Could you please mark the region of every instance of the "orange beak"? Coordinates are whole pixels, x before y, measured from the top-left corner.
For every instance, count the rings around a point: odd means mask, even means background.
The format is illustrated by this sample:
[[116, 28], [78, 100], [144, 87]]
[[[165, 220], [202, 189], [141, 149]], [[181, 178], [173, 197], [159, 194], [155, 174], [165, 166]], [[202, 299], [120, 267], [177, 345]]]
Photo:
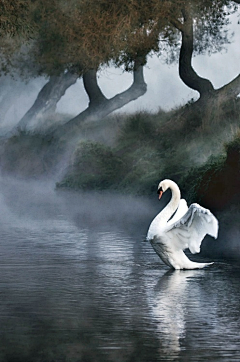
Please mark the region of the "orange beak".
[[161, 199], [163, 192], [164, 191], [159, 191], [159, 201]]

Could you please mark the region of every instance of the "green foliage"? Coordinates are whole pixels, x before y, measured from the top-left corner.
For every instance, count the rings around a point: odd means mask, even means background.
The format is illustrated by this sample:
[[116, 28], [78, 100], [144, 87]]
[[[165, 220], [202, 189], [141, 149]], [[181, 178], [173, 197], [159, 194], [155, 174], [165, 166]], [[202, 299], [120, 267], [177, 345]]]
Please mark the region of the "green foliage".
[[[67, 171], [66, 177], [58, 186], [64, 187], [83, 188], [81, 189], [92, 188], [102, 189], [109, 188], [119, 189], [119, 191], [137, 194], [150, 194], [156, 186], [160, 178], [169, 177], [178, 174], [179, 158], [182, 157], [180, 151], [177, 158], [177, 150], [174, 149], [174, 138], [170, 137], [170, 133], [164, 131], [164, 138], [162, 135], [162, 130], [169, 117], [172, 116], [172, 112], [166, 113], [160, 110], [159, 113], [153, 115], [146, 112], [141, 112], [128, 116], [120, 129], [119, 136], [111, 149], [97, 143], [81, 143], [76, 152], [71, 166]], [[114, 168], [112, 161], [114, 159]]]
[[88, 141], [83, 141], [78, 146], [73, 157], [73, 161], [66, 176], [61, 182], [57, 184], [57, 187], [61, 187], [86, 190], [91, 189], [103, 189], [114, 188], [119, 183], [123, 167], [122, 161], [114, 154], [110, 148], [101, 144]]
[[[223, 169], [226, 159], [226, 155], [222, 154], [218, 156], [211, 156], [206, 163], [199, 167], [192, 167], [187, 173], [183, 175], [179, 181], [179, 185], [185, 197], [189, 203], [196, 202], [201, 202], [201, 198], [198, 193], [201, 184], [202, 189], [207, 189], [212, 180], [216, 173]], [[203, 178], [208, 172], [209, 176], [203, 184]]]
[[125, 170], [126, 172], [119, 186], [120, 189], [126, 192], [130, 192], [136, 194], [149, 194], [155, 186], [163, 169], [161, 162], [162, 158], [160, 141], [159, 136], [159, 132], [160, 126], [167, 115], [161, 110], [158, 115], [153, 115], [146, 112], [140, 112], [128, 117], [121, 130], [115, 149], [116, 153], [121, 156], [125, 165], [126, 165]]
[[[31, 16], [31, 11], [34, 6], [32, 0], [0, 0], [0, 71], [0, 75], [4, 74], [5, 75], [10, 72], [14, 73], [16, 59], [19, 59], [19, 55], [21, 51], [21, 49], [26, 47], [27, 42], [32, 38], [36, 30], [36, 24], [32, 21]], [[19, 68], [19, 61], [18, 66]]]
[[[107, 118], [103, 121], [84, 125], [79, 129], [81, 141], [74, 152], [70, 164], [66, 165], [65, 177], [58, 183], [56, 187], [88, 190], [92, 189], [103, 190], [110, 189], [124, 193], [141, 194], [150, 194], [155, 191], [158, 183], [161, 179], [170, 178], [180, 183], [184, 195], [188, 200], [199, 201], [197, 191], [200, 186], [206, 188], [225, 166], [227, 159], [228, 165], [233, 160], [237, 159], [234, 155], [239, 153], [240, 146], [239, 125], [240, 102], [237, 100], [224, 107], [213, 105], [211, 120], [208, 125], [198, 124], [192, 127], [193, 120], [199, 116], [199, 110], [193, 104], [168, 112], [159, 111], [155, 114], [141, 112], [128, 116], [117, 116]], [[60, 168], [60, 163], [67, 146], [66, 141], [62, 141], [41, 135], [31, 135], [24, 132], [5, 141], [0, 150], [1, 170], [29, 177], [36, 177], [53, 173]]]
[[232, 141], [226, 144], [225, 147], [227, 154], [228, 154], [235, 151], [240, 153], [240, 131], [239, 129]]
[[228, 15], [237, 9], [230, 0], [204, 0], [186, 1], [180, 0], [174, 1], [144, 0], [122, 0], [117, 2], [104, 0], [83, 0], [79, 1], [73, 0], [66, 1], [58, 0], [47, 1], [43, 0], [34, 1], [28, 0], [9, 0], [0, 2], [0, 35], [13, 34], [31, 34], [32, 41], [27, 50], [23, 51], [19, 60], [19, 65], [23, 56], [26, 63], [34, 63], [32, 73], [50, 75], [60, 73], [67, 69], [74, 70], [81, 76], [86, 69], [96, 69], [102, 66], [114, 62], [117, 66], [124, 65], [126, 70], [132, 70], [137, 59], [141, 58], [141, 63], [145, 64], [147, 54], [156, 53], [167, 62], [175, 61], [179, 58], [180, 33], [176, 25], [183, 16], [183, 8], [187, 6], [194, 21], [194, 30], [195, 36], [194, 47], [198, 53], [219, 51], [229, 41], [226, 26], [228, 22]]
[[[224, 164], [226, 157], [224, 145], [227, 141], [227, 149], [239, 143], [236, 139], [230, 143], [236, 131], [239, 115], [239, 102], [237, 102], [232, 110], [230, 106], [219, 109], [212, 110], [213, 118], [211, 124], [207, 127], [203, 127], [201, 123], [193, 127], [192, 123], [198, 119], [199, 111], [193, 104], [186, 107], [169, 112], [160, 111], [156, 114], [150, 114], [146, 112], [140, 112], [129, 116], [122, 120], [123, 124], [114, 143], [111, 143], [111, 148], [98, 143], [88, 142], [81, 143], [76, 152], [71, 166], [68, 170], [64, 179], [58, 186], [64, 187], [88, 189], [104, 189], [108, 188], [134, 194], [151, 194], [156, 188], [160, 179], [171, 178], [179, 182], [188, 200], [196, 200], [196, 190], [206, 172], [213, 170], [212, 177]], [[185, 122], [180, 121], [183, 113]]]
[[[216, 156], [211, 156], [206, 163], [199, 167], [194, 167], [189, 170], [187, 174], [180, 179], [179, 183], [189, 202], [201, 202], [201, 198], [208, 194], [208, 192], [210, 185], [212, 190], [215, 186], [216, 193], [219, 187], [223, 189], [226, 196], [228, 194], [229, 199], [235, 192], [236, 185], [239, 183], [240, 169], [240, 131], [238, 131], [234, 139], [226, 144], [222, 148], [222, 153]], [[239, 197], [237, 193], [235, 197]]]
[[136, 194], [151, 193], [152, 189], [157, 182], [159, 178], [160, 161], [161, 157], [157, 148], [158, 141], [157, 136], [158, 122], [154, 121], [155, 116], [142, 112], [127, 117], [119, 133], [119, 137], [112, 148], [97, 142], [88, 141], [80, 143], [75, 152], [71, 166], [68, 168], [65, 178], [56, 186], [78, 189], [111, 189]]
[[8, 35], [13, 36], [17, 34], [25, 35], [29, 33], [30, 27], [32, 27], [29, 17], [31, 5], [31, 0], [9, 0], [5, 1], [1, 0], [0, 3], [0, 37]]
[[150, 114], [146, 112], [139, 112], [129, 116], [123, 125], [121, 129], [120, 134], [118, 138], [118, 142], [117, 147], [121, 149], [130, 147], [132, 150], [137, 148], [144, 143], [146, 145], [156, 143], [159, 126], [158, 122], [155, 121], [155, 116]]
[[160, 164], [160, 157], [159, 153], [155, 148], [148, 145], [141, 145], [133, 152], [125, 154], [124, 158], [124, 162], [127, 167], [125, 168], [126, 172], [122, 179], [121, 184], [120, 182], [119, 187], [122, 191], [134, 194], [150, 194], [153, 189], [156, 185], [159, 179], [161, 167]]

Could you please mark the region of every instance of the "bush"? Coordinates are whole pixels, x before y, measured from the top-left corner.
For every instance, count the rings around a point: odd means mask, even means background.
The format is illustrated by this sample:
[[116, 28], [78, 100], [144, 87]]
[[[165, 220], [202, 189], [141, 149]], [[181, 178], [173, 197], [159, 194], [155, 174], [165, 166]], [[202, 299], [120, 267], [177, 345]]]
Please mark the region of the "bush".
[[191, 202], [195, 201], [203, 203], [203, 206], [208, 207], [214, 210], [221, 210], [226, 208], [233, 204], [240, 202], [240, 136], [239, 132], [236, 137], [224, 147], [225, 153], [216, 157], [211, 157], [203, 166], [193, 168], [180, 180], [181, 187], [186, 193], [187, 198]]
[[111, 148], [99, 143], [94, 143], [90, 141], [82, 141], [77, 148], [73, 156], [73, 161], [68, 170], [66, 175], [62, 181], [56, 185], [59, 187], [88, 190], [89, 189], [102, 189], [100, 190], [117, 187], [120, 180], [124, 166], [120, 158], [115, 155], [112, 151]]
[[[203, 165], [199, 167], [193, 167], [188, 171], [186, 175], [183, 175], [179, 182], [180, 187], [184, 195], [187, 199], [189, 203], [196, 202], [201, 203], [202, 199], [201, 197], [206, 190], [207, 190], [209, 185], [212, 181], [212, 180], [219, 171], [223, 169], [225, 163], [226, 157], [224, 154], [219, 156], [211, 156], [207, 162]], [[202, 193], [199, 193], [200, 189], [202, 189]], [[206, 174], [208, 176], [206, 179]]]
[[156, 149], [148, 145], [140, 146], [134, 151], [125, 156], [125, 163], [129, 166], [124, 170], [128, 172], [126, 172], [119, 186], [120, 189], [133, 194], [151, 194], [152, 190], [156, 188], [162, 169], [160, 160], [160, 156]]
[[129, 116], [122, 127], [120, 133], [118, 140], [118, 144], [124, 144], [129, 142], [132, 144], [133, 140], [140, 142], [149, 142], [156, 141], [156, 137], [158, 133], [159, 125], [159, 118], [157, 123], [154, 116], [146, 112], [140, 112]]

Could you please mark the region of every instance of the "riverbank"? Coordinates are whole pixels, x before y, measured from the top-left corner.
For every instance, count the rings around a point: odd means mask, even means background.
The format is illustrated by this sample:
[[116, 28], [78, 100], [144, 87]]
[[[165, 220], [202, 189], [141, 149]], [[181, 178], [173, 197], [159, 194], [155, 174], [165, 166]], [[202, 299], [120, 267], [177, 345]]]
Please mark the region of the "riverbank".
[[[230, 171], [231, 166], [229, 162], [232, 158], [228, 154], [231, 144], [238, 144], [240, 136], [239, 130], [240, 98], [217, 106], [207, 113], [199, 110], [194, 103], [190, 103], [180, 108], [167, 112], [161, 110], [157, 113], [140, 112], [132, 115], [117, 115], [107, 118], [103, 121], [82, 125], [74, 140], [65, 137], [57, 138], [50, 133], [20, 133], [2, 141], [0, 149], [0, 158], [1, 170], [3, 174], [9, 174], [20, 178], [35, 179], [50, 178], [56, 181], [57, 188], [61, 189], [84, 190], [107, 190], [127, 194], [140, 194], [149, 195], [155, 192], [159, 180], [166, 178], [171, 178], [179, 183], [183, 191], [183, 195], [189, 199], [198, 197], [199, 179], [203, 178], [204, 190], [212, 176], [219, 168], [223, 170], [219, 177], [223, 178], [227, 171], [227, 179], [235, 178], [238, 171], [239, 157], [235, 156], [234, 172]], [[237, 148], [235, 154], [240, 154]], [[234, 192], [239, 191], [234, 188]]]

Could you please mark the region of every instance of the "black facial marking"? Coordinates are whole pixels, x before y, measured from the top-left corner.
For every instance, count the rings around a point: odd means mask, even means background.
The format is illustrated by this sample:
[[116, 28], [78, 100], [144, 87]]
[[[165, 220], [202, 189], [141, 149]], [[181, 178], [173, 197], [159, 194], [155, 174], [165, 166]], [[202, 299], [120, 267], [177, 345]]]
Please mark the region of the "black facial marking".
[[163, 191], [161, 186], [157, 191], [157, 194], [160, 194], [160, 192], [164, 192]]

